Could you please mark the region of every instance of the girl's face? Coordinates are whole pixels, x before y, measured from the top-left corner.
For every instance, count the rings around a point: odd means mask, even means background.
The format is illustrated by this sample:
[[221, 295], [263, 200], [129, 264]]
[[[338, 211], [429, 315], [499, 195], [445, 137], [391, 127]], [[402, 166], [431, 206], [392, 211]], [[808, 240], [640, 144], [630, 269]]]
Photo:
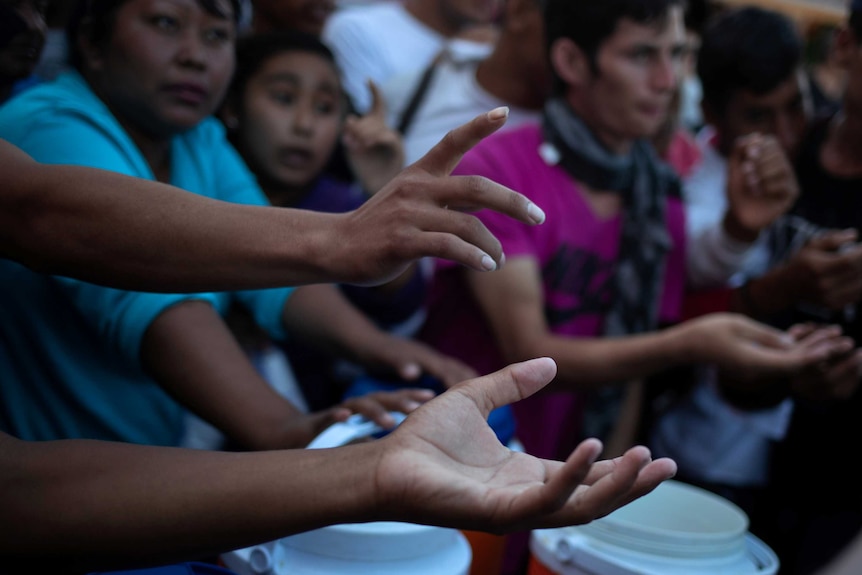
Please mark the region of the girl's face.
[[92, 85], [123, 125], [130, 126], [151, 137], [165, 138], [192, 128], [212, 113], [221, 101], [233, 73], [235, 28], [231, 3], [227, 0], [218, 0], [217, 5], [224, 17], [205, 11], [196, 0], [128, 0], [117, 9], [112, 30], [104, 46], [85, 49], [85, 70]]
[[342, 129], [344, 106], [338, 75], [332, 62], [320, 55], [302, 51], [290, 51], [271, 56], [247, 82], [237, 113], [236, 142], [252, 170], [257, 174], [265, 188], [273, 186], [291, 189], [303, 188], [308, 185], [323, 171], [335, 148]]

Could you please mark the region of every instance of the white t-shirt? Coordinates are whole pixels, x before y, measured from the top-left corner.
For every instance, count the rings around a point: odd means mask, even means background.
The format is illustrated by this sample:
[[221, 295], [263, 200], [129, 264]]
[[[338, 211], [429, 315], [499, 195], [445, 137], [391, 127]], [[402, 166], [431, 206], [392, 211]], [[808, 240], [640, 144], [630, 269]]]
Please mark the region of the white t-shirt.
[[[406, 164], [410, 164], [419, 159], [443, 138], [447, 132], [471, 120], [475, 117], [507, 103], [489, 93], [480, 86], [476, 79], [476, 70], [481, 59], [453, 53], [447, 50], [446, 54], [436, 65], [433, 77], [403, 138]], [[389, 125], [396, 127], [425, 70], [423, 69], [394, 77], [382, 87], [388, 105]], [[505, 128], [513, 128], [527, 121], [536, 121], [541, 112], [510, 107], [510, 113]]]
[[380, 87], [393, 76], [425, 68], [441, 50], [449, 44], [458, 52], [481, 55], [489, 53], [491, 45], [461, 40], [451, 41], [414, 18], [400, 2], [380, 2], [370, 5], [339, 9], [328, 19], [322, 35], [323, 40], [333, 52], [342, 75], [344, 87], [359, 112], [364, 114], [371, 106], [371, 96], [366, 84], [369, 78]]

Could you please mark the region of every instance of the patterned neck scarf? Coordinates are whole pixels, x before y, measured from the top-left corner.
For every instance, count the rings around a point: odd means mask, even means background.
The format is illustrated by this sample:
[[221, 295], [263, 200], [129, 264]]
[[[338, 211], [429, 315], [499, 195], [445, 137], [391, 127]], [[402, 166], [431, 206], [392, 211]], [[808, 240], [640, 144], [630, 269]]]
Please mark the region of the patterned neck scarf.
[[[667, 197], [680, 194], [680, 182], [669, 166], [661, 162], [649, 141], [637, 140], [626, 155], [618, 155], [608, 151], [561, 97], [547, 101], [544, 112], [542, 156], [550, 163], [557, 163], [577, 181], [594, 190], [619, 192], [623, 200], [622, 227], [620, 249], [614, 280], [614, 299], [605, 317], [604, 332], [606, 336], [628, 335], [652, 331], [657, 328], [664, 277], [666, 256], [671, 246], [671, 240], [666, 228], [665, 213]], [[620, 386], [609, 386], [595, 398], [586, 416], [585, 432], [603, 439], [613, 424], [619, 407], [621, 392]], [[592, 421], [594, 415], [602, 421]]]

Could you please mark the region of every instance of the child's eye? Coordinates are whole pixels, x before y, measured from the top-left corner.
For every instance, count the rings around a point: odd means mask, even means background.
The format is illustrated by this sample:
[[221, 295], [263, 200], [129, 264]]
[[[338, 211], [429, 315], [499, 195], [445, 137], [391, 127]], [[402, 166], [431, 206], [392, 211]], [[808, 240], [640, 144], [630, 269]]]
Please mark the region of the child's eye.
[[215, 44], [221, 44], [229, 42], [232, 38], [232, 35], [230, 30], [226, 28], [213, 28], [205, 32], [205, 39], [208, 43]]
[[179, 27], [179, 23], [177, 19], [166, 15], [156, 15], [151, 18], [150, 21], [153, 26], [164, 31], [176, 31]]
[[292, 104], [295, 100], [293, 93], [283, 92], [271, 92], [271, 98], [278, 103], [287, 105]]

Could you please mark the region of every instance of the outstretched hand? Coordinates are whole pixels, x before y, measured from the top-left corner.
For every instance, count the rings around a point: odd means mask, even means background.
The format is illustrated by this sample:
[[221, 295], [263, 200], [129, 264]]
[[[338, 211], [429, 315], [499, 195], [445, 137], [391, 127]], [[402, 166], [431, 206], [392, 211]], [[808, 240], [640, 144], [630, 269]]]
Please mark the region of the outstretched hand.
[[398, 276], [412, 262], [423, 257], [435, 257], [453, 260], [479, 271], [491, 271], [500, 266], [504, 260], [501, 244], [476, 217], [466, 212], [487, 208], [501, 212], [523, 222], [537, 224], [544, 222], [544, 213], [523, 195], [480, 176], [450, 176], [451, 172], [467, 152], [481, 140], [504, 125], [508, 114], [507, 108], [497, 108], [450, 132], [422, 158], [404, 170], [358, 209], [341, 216], [339, 239], [334, 244], [344, 248], [327, 255], [335, 260], [331, 268], [343, 271], [344, 283], [382, 283]]
[[603, 516], [647, 493], [676, 473], [676, 464], [670, 459], [652, 460], [646, 447], [634, 447], [617, 459], [595, 462], [603, 446], [597, 439], [584, 440], [565, 462], [545, 460], [511, 450], [500, 444], [486, 421], [491, 410], [533, 394], [552, 380], [556, 372], [556, 364], [548, 357], [512, 365], [495, 373], [459, 384], [413, 412], [398, 429], [380, 442], [382, 448], [375, 479], [380, 497], [378, 508], [384, 518], [503, 533], [517, 530], [582, 524]]
[[713, 363], [739, 381], [752, 380], [757, 378], [794, 375], [812, 365], [848, 351], [848, 340], [827, 330], [813, 337], [798, 341], [793, 335], [737, 314], [718, 313], [706, 315], [688, 322], [681, 336], [688, 341], [691, 352], [689, 356], [692, 360]]

